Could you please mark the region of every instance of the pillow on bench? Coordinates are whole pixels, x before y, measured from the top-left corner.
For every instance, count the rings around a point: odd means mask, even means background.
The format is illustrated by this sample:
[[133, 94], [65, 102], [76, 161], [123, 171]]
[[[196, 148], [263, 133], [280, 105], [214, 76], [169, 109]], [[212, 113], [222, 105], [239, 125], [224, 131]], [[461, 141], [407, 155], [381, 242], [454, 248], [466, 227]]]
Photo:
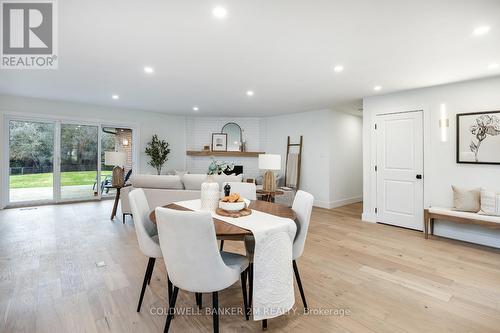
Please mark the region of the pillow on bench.
[[500, 194], [490, 191], [486, 191], [485, 189], [481, 189], [480, 199], [481, 201], [480, 207], [481, 209], [479, 213], [483, 215], [500, 216]]
[[481, 209], [480, 200], [480, 195], [481, 189], [479, 188], [471, 190], [457, 187], [452, 185], [453, 195], [453, 209], [459, 211], [468, 212], [472, 212], [477, 213]]

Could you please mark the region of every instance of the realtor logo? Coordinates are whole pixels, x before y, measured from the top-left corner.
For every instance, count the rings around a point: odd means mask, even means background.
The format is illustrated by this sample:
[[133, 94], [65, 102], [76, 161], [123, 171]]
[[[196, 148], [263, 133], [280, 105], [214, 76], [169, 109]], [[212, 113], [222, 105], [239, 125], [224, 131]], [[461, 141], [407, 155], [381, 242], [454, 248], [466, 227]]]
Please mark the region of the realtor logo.
[[1, 50], [1, 69], [56, 69], [58, 61], [57, 52], [57, 27], [56, 4], [54, 0], [34, 0], [28, 1], [16, 0], [5, 0], [1, 2], [2, 33]]

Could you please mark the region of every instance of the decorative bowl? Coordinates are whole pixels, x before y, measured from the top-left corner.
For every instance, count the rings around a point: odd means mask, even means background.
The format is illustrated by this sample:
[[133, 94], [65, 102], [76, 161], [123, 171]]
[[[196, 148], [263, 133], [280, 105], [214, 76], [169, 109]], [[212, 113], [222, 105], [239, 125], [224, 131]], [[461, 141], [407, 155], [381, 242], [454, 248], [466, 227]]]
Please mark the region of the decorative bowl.
[[241, 200], [243, 201], [233, 202], [235, 203], [219, 201], [219, 208], [229, 212], [236, 212], [241, 210], [245, 208], [249, 205], [250, 201], [246, 199]]

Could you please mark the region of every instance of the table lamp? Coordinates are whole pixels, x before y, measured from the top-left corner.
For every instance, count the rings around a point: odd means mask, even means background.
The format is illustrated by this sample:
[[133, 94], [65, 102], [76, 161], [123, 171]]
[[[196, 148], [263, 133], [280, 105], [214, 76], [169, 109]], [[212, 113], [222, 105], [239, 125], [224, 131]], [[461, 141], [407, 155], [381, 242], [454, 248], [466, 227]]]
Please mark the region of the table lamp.
[[112, 181], [112, 186], [117, 187], [122, 187], [124, 182], [124, 171], [123, 167], [126, 163], [127, 159], [127, 153], [122, 151], [121, 152], [115, 151], [109, 151], [105, 153], [105, 165], [111, 166], [115, 166], [113, 170]]
[[259, 169], [266, 170], [263, 181], [263, 190], [272, 192], [276, 190], [276, 182], [275, 177], [274, 170], [281, 170], [281, 155], [277, 154], [260, 154], [258, 162]]

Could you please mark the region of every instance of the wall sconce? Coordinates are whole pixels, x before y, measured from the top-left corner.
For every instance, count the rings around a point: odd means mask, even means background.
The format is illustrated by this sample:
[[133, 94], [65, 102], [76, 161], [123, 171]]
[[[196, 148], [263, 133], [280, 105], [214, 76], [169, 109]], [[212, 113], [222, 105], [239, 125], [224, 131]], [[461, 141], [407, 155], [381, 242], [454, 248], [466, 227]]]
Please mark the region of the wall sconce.
[[441, 137], [441, 142], [447, 142], [449, 137], [449, 118], [447, 113], [446, 104], [442, 103], [440, 107], [440, 116], [439, 125]]
[[124, 146], [128, 146], [129, 144], [129, 140], [127, 139], [123, 139], [122, 142], [123, 147]]

